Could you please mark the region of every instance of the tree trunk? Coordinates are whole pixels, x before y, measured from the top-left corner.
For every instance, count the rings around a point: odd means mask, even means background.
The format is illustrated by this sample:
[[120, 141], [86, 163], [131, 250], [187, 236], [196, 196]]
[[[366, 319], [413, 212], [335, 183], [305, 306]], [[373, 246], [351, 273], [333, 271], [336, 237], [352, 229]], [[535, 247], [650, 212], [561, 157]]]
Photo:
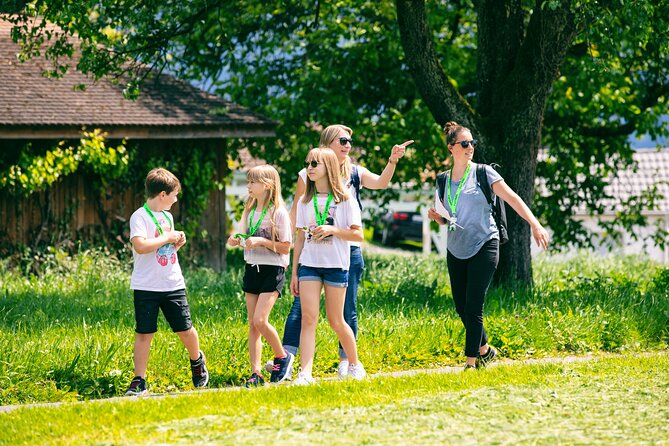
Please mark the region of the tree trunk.
[[[519, 0], [480, 0], [476, 2], [478, 17], [478, 85], [476, 110], [470, 105], [448, 81], [432, 45], [432, 34], [427, 25], [424, 0], [396, 0], [397, 14], [403, 48], [417, 86], [432, 114], [439, 124], [455, 120], [469, 128], [482, 145], [475, 157], [477, 161], [498, 163], [507, 184], [530, 206], [533, 191], [544, 110], [551, 86], [565, 57], [567, 49], [576, 35], [575, 20], [566, 1], [552, 9], [538, 0], [528, 21], [521, 11]], [[532, 281], [530, 245], [530, 227], [512, 209], [507, 212], [510, 242], [501, 249], [497, 278], [497, 283], [514, 284], [519, 282], [530, 285]]]

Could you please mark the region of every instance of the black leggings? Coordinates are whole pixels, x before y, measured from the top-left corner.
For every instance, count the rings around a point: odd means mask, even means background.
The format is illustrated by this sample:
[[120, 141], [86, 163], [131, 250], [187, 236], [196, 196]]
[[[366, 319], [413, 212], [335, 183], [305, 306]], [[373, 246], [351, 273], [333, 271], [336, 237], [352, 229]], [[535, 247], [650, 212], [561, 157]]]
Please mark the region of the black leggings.
[[479, 357], [479, 348], [489, 342], [483, 324], [483, 312], [485, 297], [498, 263], [499, 257], [499, 241], [495, 238], [485, 243], [473, 257], [464, 260], [454, 257], [449, 251], [447, 255], [447, 262], [455, 308], [465, 327], [466, 336], [465, 355], [469, 357]]

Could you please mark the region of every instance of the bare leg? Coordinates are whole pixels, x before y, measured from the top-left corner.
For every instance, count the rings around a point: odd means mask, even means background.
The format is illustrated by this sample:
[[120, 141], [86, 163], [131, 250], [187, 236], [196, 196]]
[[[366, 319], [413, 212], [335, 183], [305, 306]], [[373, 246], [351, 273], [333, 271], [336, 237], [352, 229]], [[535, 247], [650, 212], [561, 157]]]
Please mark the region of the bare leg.
[[254, 324], [255, 313], [258, 301], [258, 295], [249, 293], [246, 293], [246, 301], [249, 325], [248, 340], [249, 357], [251, 366], [251, 372], [254, 373], [261, 374], [261, 364], [262, 347], [261, 334]]
[[320, 295], [322, 286], [321, 281], [300, 281], [300, 295], [302, 314], [300, 345], [301, 350], [300, 355], [301, 371], [310, 375], [312, 374], [313, 362], [315, 352], [316, 336], [316, 327], [318, 322], [319, 314]]
[[325, 291], [326, 312], [330, 325], [337, 335], [349, 361], [349, 364], [354, 365], [358, 363], [356, 341], [352, 330], [348, 324], [344, 321], [343, 311], [346, 292], [346, 288], [334, 287], [326, 284], [324, 285]]
[[177, 334], [188, 351], [190, 359], [194, 361], [199, 359], [199, 353], [200, 351], [198, 334], [194, 327], [189, 328], [191, 329], [175, 333]]
[[151, 343], [155, 333], [136, 333], [133, 353], [134, 367], [134, 374], [145, 379]]
[[278, 292], [275, 291], [270, 293], [261, 293], [258, 297], [252, 321], [254, 327], [258, 330], [271, 346], [275, 357], [281, 358], [286, 356], [286, 353], [282, 345], [281, 340], [275, 328], [268, 321], [269, 315], [278, 297]]

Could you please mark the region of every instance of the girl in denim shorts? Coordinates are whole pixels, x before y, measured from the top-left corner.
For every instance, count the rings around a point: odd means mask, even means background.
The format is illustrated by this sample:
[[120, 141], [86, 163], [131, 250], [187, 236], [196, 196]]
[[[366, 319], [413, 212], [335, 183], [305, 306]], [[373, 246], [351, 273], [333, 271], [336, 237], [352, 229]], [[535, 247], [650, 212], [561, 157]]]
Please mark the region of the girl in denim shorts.
[[230, 246], [244, 246], [244, 257], [246, 262], [243, 289], [245, 293], [249, 324], [248, 345], [252, 373], [245, 383], [247, 388], [262, 386], [265, 382], [261, 372], [262, 335], [272, 347], [274, 358], [270, 382], [280, 382], [290, 379], [294, 357], [291, 353], [285, 351], [276, 330], [268, 321], [269, 315], [276, 301], [281, 294], [285, 283], [285, 269], [288, 265], [291, 241], [291, 227], [290, 218], [282, 200], [279, 174], [273, 166], [263, 165], [250, 169], [247, 175], [249, 195], [241, 221], [240, 232], [227, 239]]
[[344, 189], [339, 174], [339, 164], [335, 153], [328, 148], [311, 149], [306, 158], [307, 178], [305, 194], [295, 205], [297, 209], [296, 227], [298, 231], [293, 254], [293, 270], [291, 280], [291, 292], [300, 297], [302, 313], [300, 344], [302, 349], [300, 357], [301, 372], [295, 381], [295, 385], [307, 385], [315, 382], [312, 373], [321, 290], [325, 291], [326, 312], [330, 325], [337, 335], [349, 360], [349, 377], [361, 380], [366, 374], [358, 358], [354, 333], [344, 319], [343, 312], [350, 262], [350, 242], [361, 242], [363, 238], [360, 211], [357, 204]]

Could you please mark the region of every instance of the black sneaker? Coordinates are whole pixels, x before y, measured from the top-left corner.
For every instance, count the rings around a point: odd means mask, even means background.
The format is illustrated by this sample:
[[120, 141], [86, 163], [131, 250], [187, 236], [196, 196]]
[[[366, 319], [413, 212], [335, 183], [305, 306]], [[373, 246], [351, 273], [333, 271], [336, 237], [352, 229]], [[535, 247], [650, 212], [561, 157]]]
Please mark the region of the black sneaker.
[[491, 346], [489, 346], [489, 348], [487, 352], [483, 355], [481, 355], [477, 358], [476, 363], [476, 368], [485, 368], [489, 364], [496, 358], [497, 354], [496, 350]]
[[244, 386], [248, 389], [250, 389], [264, 386], [265, 382], [262, 376], [254, 372], [247, 380]]
[[290, 379], [292, 374], [292, 368], [294, 360], [294, 356], [291, 352], [287, 352], [286, 356], [283, 358], [274, 358], [274, 360], [270, 382], [275, 383], [279, 383]]
[[128, 389], [125, 394], [127, 396], [144, 396], [148, 394], [148, 392], [145, 379], [144, 379], [136, 375], [131, 382]]
[[192, 375], [192, 379], [193, 385], [197, 388], [201, 388], [206, 387], [209, 381], [209, 376], [208, 371], [206, 365], [206, 360], [204, 355], [201, 350], [199, 359], [194, 361], [192, 359], [190, 362]]

